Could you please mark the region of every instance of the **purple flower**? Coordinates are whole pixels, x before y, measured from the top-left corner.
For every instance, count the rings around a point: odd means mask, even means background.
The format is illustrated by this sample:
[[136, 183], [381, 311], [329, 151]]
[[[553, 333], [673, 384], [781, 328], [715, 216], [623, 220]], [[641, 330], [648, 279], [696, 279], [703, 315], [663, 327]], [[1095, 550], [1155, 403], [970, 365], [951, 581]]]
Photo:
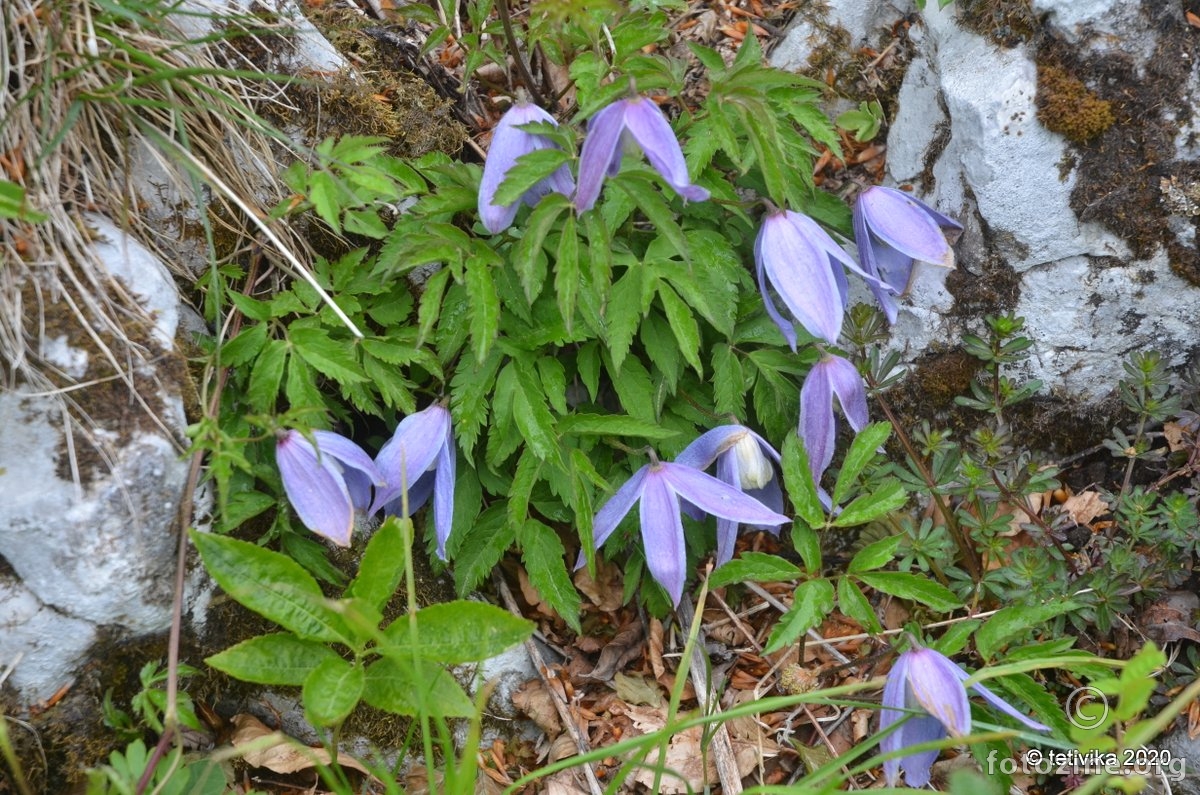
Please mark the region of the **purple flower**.
[[[432, 493], [434, 521], [439, 559], [446, 560], [446, 544], [452, 528], [456, 458], [449, 411], [441, 404], [434, 404], [423, 410], [404, 418], [397, 427], [392, 437], [379, 452], [375, 462], [387, 485], [377, 492], [370, 510], [372, 514], [382, 508], [389, 514], [408, 516], [423, 505]], [[407, 491], [407, 513], [403, 497]]]
[[[484, 227], [492, 234], [497, 234], [512, 224], [517, 212], [519, 201], [506, 205], [493, 204], [493, 198], [510, 170], [521, 156], [541, 149], [558, 148], [554, 142], [545, 136], [518, 129], [521, 125], [544, 122], [557, 126], [556, 120], [548, 113], [536, 105], [519, 102], [510, 108], [495, 127], [491, 145], [485, 162], [478, 199], [478, 211]], [[521, 201], [532, 207], [546, 194], [557, 191], [568, 197], [574, 189], [574, 182], [565, 163], [549, 176], [541, 180], [522, 195]]]
[[[879, 727], [881, 732], [900, 721], [904, 721], [897, 730], [887, 735], [880, 744], [881, 751], [889, 753], [922, 743], [939, 740], [949, 735], [956, 738], [968, 735], [971, 730], [970, 706], [964, 683], [970, 676], [951, 660], [933, 649], [916, 647], [900, 655], [888, 675], [883, 693]], [[886, 760], [883, 767], [889, 786], [896, 786], [902, 766], [908, 787], [920, 788], [929, 783], [931, 767], [939, 752], [928, 750]], [[970, 686], [992, 706], [1036, 731], [1050, 731], [1049, 727], [1028, 718], [983, 685], [977, 683]], [[901, 710], [919, 711], [926, 714], [913, 714]]]
[[703, 201], [710, 197], [709, 191], [691, 183], [679, 144], [667, 120], [657, 105], [648, 97], [617, 100], [596, 113], [589, 122], [580, 157], [578, 189], [574, 198], [578, 213], [589, 211], [598, 199], [604, 177], [615, 175], [619, 170], [623, 154], [623, 142], [630, 137], [640, 146], [653, 167], [674, 190], [687, 201]]
[[[597, 549], [608, 539], [635, 503], [640, 499], [640, 524], [647, 565], [651, 574], [670, 596], [674, 605], [678, 605], [686, 577], [686, 555], [680, 501], [685, 500], [708, 514], [744, 524], [776, 526], [787, 523], [791, 519], [767, 508], [757, 500], [705, 473], [685, 464], [655, 461], [641, 468], [600, 509], [593, 520], [594, 542]], [[582, 554], [577, 568], [583, 565]]]
[[[705, 471], [715, 461], [717, 465], [717, 479], [754, 498], [777, 514], [783, 511], [783, 497], [777, 472], [770, 459], [780, 462], [780, 454], [757, 433], [741, 425], [726, 425], [706, 432], [690, 444], [675, 458], [675, 463]], [[717, 518], [717, 551], [715, 563], [718, 567], [732, 559], [739, 522], [726, 518]], [[777, 526], [759, 526], [772, 532], [778, 532]]]
[[341, 546], [350, 546], [355, 507], [364, 508], [366, 503], [353, 495], [347, 481], [355, 482], [354, 491], [361, 495], [373, 485], [382, 486], [384, 481], [371, 458], [354, 442], [335, 433], [318, 430], [311, 432], [316, 447], [297, 430], [289, 430], [277, 435], [276, 458], [285, 492], [302, 523], [309, 529]]
[[963, 228], [959, 223], [899, 190], [876, 186], [868, 189], [860, 194], [853, 210], [853, 226], [860, 259], [864, 270], [881, 281], [868, 283], [891, 324], [896, 320], [898, 305], [893, 293], [905, 296], [911, 285], [914, 262], [920, 261], [948, 268], [954, 268], [954, 254], [947, 239], [947, 232], [953, 240]]
[[847, 278], [838, 263], [866, 277], [849, 255], [819, 226], [807, 216], [788, 210], [769, 213], [764, 219], [755, 243], [755, 262], [760, 291], [769, 315], [779, 327], [793, 350], [797, 347], [797, 337], [793, 322], [785, 318], [776, 307], [767, 285], [773, 287], [791, 316], [813, 336], [833, 344], [840, 334], [848, 290]]
[[[814, 482], [819, 485], [822, 474], [831, 463], [835, 447], [836, 425], [832, 402], [835, 394], [847, 419], [856, 432], [865, 427], [869, 420], [864, 383], [855, 366], [844, 358], [826, 353], [809, 372], [801, 389], [800, 402], [799, 434], [808, 455]], [[822, 493], [823, 501], [829, 499]]]

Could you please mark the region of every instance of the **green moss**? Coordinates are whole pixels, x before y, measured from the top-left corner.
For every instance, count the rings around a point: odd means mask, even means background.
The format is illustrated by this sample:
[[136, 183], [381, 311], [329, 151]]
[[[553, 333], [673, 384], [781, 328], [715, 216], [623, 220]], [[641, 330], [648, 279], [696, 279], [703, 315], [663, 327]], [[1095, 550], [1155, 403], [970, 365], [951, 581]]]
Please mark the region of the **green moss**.
[[1007, 48], [1015, 47], [1035, 37], [1040, 27], [1038, 17], [1034, 12], [1030, 0], [959, 0], [955, 5], [960, 23], [965, 27], [988, 39], [999, 46]]
[[1111, 103], [1098, 97], [1086, 87], [1084, 83], [1061, 66], [1052, 62], [1043, 61], [1038, 63], [1038, 94], [1037, 98], [1038, 118], [1047, 129], [1059, 133], [1074, 143], [1083, 144], [1094, 139], [1110, 128], [1116, 122]]

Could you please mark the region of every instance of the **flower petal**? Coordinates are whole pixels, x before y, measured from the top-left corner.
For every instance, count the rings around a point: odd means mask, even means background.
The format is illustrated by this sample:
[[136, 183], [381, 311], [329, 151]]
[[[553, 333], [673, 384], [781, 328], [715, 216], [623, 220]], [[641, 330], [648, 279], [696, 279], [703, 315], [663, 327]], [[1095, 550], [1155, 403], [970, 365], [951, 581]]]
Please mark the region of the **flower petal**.
[[624, 124], [626, 101], [615, 102], [601, 110], [587, 124], [587, 134], [580, 154], [578, 183], [575, 195], [575, 204], [578, 213], [586, 212], [593, 207], [600, 193], [604, 178], [612, 163], [621, 157], [620, 145]]
[[626, 100], [625, 121], [626, 128], [640, 146], [652, 166], [684, 199], [691, 201], [702, 201], [709, 198], [709, 193], [706, 189], [692, 184], [679, 143], [666, 117], [654, 101], [644, 96], [635, 100]]
[[948, 658], [933, 649], [919, 648], [904, 653], [910, 657], [907, 680], [913, 696], [918, 704], [939, 721], [952, 736], [961, 737], [970, 733], [971, 727], [970, 705], [962, 681], [962, 670]]
[[[615, 530], [641, 495], [649, 465], [642, 467], [627, 481], [617, 491], [597, 512], [593, 521], [593, 537], [595, 548], [599, 549]], [[583, 556], [581, 552], [580, 561], [576, 568], [582, 565]]]
[[373, 485], [383, 486], [385, 480], [377, 468], [375, 463], [367, 453], [357, 444], [351, 440], [338, 434], [321, 430], [314, 430], [312, 434], [321, 455], [329, 455], [345, 466], [358, 470], [365, 474]]
[[914, 259], [949, 268], [954, 267], [954, 254], [937, 222], [930, 216], [928, 208], [897, 190], [876, 186], [864, 191], [859, 198], [868, 229], [877, 238], [894, 249]]
[[[777, 513], [782, 513], [784, 506], [783, 495], [778, 476], [771, 479], [766, 485], [758, 489], [748, 489], [744, 492], [749, 496], [757, 500], [769, 509]], [[767, 525], [751, 525], [755, 529], [768, 531], [775, 535], [779, 535], [779, 527]]]
[[[943, 739], [946, 735], [945, 727], [934, 717], [910, 715], [898, 731], [900, 747], [907, 747]], [[939, 750], [933, 749], [913, 753], [899, 759], [899, 763], [904, 769], [906, 786], [920, 789], [929, 783], [932, 765], [940, 754]]]
[[331, 456], [318, 458], [315, 448], [297, 431], [291, 430], [279, 437], [276, 447], [276, 460], [285, 492], [298, 517], [307, 528], [341, 546], [349, 546], [353, 527], [353, 505], [339, 468]]
[[685, 542], [677, 497], [668, 480], [666, 464], [651, 465], [646, 475], [642, 490], [640, 510], [641, 531], [647, 566], [651, 574], [672, 599], [672, 604], [678, 606], [686, 577], [686, 561]]
[[[896, 659], [887, 677], [883, 691], [879, 721], [879, 732], [883, 732], [895, 723], [905, 718], [905, 696], [907, 688], [907, 678], [908, 658], [902, 654]], [[885, 754], [900, 750], [902, 746], [902, 732], [898, 729], [883, 738], [880, 744], [880, 750]], [[889, 786], [894, 786], [898, 782], [901, 758], [885, 760], [883, 767]]]
[[836, 428], [832, 405], [833, 391], [828, 357], [815, 364], [805, 379], [800, 394], [799, 434], [807, 453], [814, 482], [819, 483], [821, 476], [832, 461], [836, 436]]
[[[719, 567], [732, 559], [736, 544], [737, 533], [739, 522], [726, 518], [718, 518], [716, 522], [717, 544], [715, 566]], [[741, 491], [740, 480], [739, 463], [737, 457], [731, 451], [727, 451], [718, 457], [716, 475], [718, 480]]]
[[805, 226], [793, 222], [792, 217], [799, 214], [788, 212], [769, 215], [763, 223], [759, 234], [762, 246], [762, 262], [768, 279], [794, 318], [814, 336], [835, 344], [841, 331], [844, 310], [828, 254], [817, 241], [811, 239], [800, 231]]
[[[904, 256], [880, 244], [871, 238], [863, 215], [861, 202], [856, 202], [852, 214], [854, 234], [860, 260], [864, 271], [893, 288], [897, 287], [896, 283], [888, 280], [888, 275], [883, 272], [882, 251], [892, 252], [899, 257]], [[895, 324], [898, 314], [898, 303], [892, 292], [876, 281], [868, 280], [867, 284], [888, 319], [889, 324]], [[909, 273], [911, 273], [911, 258], [906, 258], [909, 263]], [[899, 263], [892, 263], [894, 272], [901, 269], [894, 267]], [[905, 284], [907, 287], [909, 276], [905, 275]]]
[[756, 276], [762, 300], [769, 316], [778, 327], [793, 351], [797, 350], [797, 335], [793, 323], [782, 315], [777, 308], [766, 281], [766, 270], [764, 260], [763, 233], [761, 229], [755, 241], [754, 253], [756, 268]]
[[450, 431], [450, 413], [442, 406], [435, 404], [421, 411], [406, 417], [399, 423], [391, 438], [380, 451], [376, 459], [376, 465], [387, 482], [387, 487], [378, 490], [370, 512], [373, 513], [385, 504], [397, 498], [405, 488], [409, 488], [433, 465], [444, 442]]
[[992, 691], [980, 683], [975, 683], [970, 687], [985, 699], [992, 706], [1005, 714], [1016, 719], [1031, 729], [1038, 731], [1051, 731], [1050, 727], [1033, 720], [1022, 713]]
[[437, 554], [441, 560], [446, 561], [446, 545], [453, 527], [454, 492], [456, 480], [456, 454], [452, 434], [448, 432], [437, 456], [433, 498], [433, 509], [435, 530], [437, 541]]
[[[426, 472], [414, 482], [408, 490], [407, 501], [398, 497], [382, 507], [384, 515], [406, 518], [412, 515], [428, 502], [433, 493], [436, 479], [436, 472], [431, 470]], [[407, 503], [407, 513], [404, 511]]]
[[857, 432], [862, 430], [869, 423], [869, 416], [864, 382], [856, 367], [850, 361], [838, 356], [829, 356], [828, 375], [833, 392], [837, 396], [843, 412], [852, 428]]
[[675, 492], [709, 514], [746, 524], [781, 525], [791, 521], [788, 517], [770, 510], [753, 498], [705, 473], [676, 463], [661, 463], [662, 476]]
[[745, 435], [752, 432], [743, 426], [732, 424], [717, 427], [702, 434], [693, 441], [674, 459], [674, 463], [692, 467], [699, 470], [706, 470], [721, 454], [730, 449]]
[[492, 140], [485, 162], [478, 198], [478, 211], [484, 227], [492, 234], [497, 234], [511, 224], [517, 212], [517, 204], [497, 205], [493, 203], [493, 198], [508, 172], [516, 163], [517, 158], [536, 149], [539, 137], [518, 129], [519, 125], [539, 121], [556, 122], [550, 115], [537, 106], [525, 103], [516, 103], [504, 114], [494, 129]]

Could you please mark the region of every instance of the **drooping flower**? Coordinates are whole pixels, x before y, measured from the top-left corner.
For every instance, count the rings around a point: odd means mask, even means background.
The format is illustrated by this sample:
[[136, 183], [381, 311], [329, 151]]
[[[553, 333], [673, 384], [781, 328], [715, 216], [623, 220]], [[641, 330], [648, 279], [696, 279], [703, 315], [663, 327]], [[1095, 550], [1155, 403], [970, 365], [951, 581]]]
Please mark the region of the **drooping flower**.
[[478, 199], [478, 211], [484, 227], [492, 234], [500, 233], [514, 221], [520, 200], [532, 207], [544, 196], [554, 191], [570, 197], [575, 187], [569, 170], [565, 164], [525, 192], [519, 201], [504, 205], [494, 204], [494, 196], [518, 158], [533, 151], [558, 147], [550, 138], [520, 129], [521, 125], [539, 122], [557, 125], [556, 119], [535, 104], [518, 102], [510, 108], [496, 125], [484, 167]]
[[833, 344], [840, 334], [848, 290], [846, 275], [839, 264], [869, 279], [848, 254], [810, 217], [790, 211], [778, 211], [767, 214], [755, 242], [755, 258], [758, 283], [768, 314], [779, 327], [793, 350], [798, 346], [793, 320], [784, 317], [776, 307], [767, 285], [773, 287], [791, 316], [813, 336]]
[[[725, 425], [704, 433], [685, 448], [675, 459], [675, 463], [706, 471], [715, 461], [717, 479], [754, 498], [775, 513], [783, 513], [783, 497], [777, 472], [770, 459], [780, 462], [780, 454], [757, 433], [741, 425]], [[715, 563], [718, 567], [732, 559], [739, 522], [726, 518], [717, 518], [717, 550]], [[760, 526], [773, 532], [778, 532], [777, 525]]]
[[[843, 413], [854, 430], [859, 432], [869, 421], [865, 387], [862, 378], [853, 364], [844, 358], [826, 353], [809, 372], [801, 389], [800, 401], [799, 433], [807, 453], [814, 482], [819, 485], [821, 477], [832, 461], [836, 438], [836, 422], [833, 409], [833, 396], [837, 397]], [[829, 498], [819, 489], [823, 502]]]
[[956, 221], [903, 192], [890, 188], [875, 186], [860, 193], [853, 210], [853, 229], [863, 270], [882, 281], [868, 283], [890, 322], [895, 323], [899, 305], [893, 293], [904, 296], [911, 287], [914, 263], [920, 261], [947, 268], [954, 268], [954, 255], [951, 244], [963, 227]]
[[[900, 655], [888, 675], [883, 693], [879, 727], [882, 732], [903, 719], [903, 724], [883, 739], [879, 748], [885, 753], [895, 752], [914, 745], [939, 740], [947, 736], [962, 737], [971, 732], [971, 716], [965, 682], [970, 676], [949, 658], [932, 649], [916, 647]], [[896, 786], [902, 767], [907, 785], [918, 789], [929, 783], [931, 767], [940, 752], [928, 750], [886, 760], [883, 767], [889, 786]], [[970, 686], [992, 706], [1036, 731], [1050, 731], [1048, 727], [1029, 718], [980, 683]], [[900, 710], [919, 710], [926, 714], [918, 715]]]
[[332, 432], [318, 430], [311, 432], [316, 447], [297, 430], [288, 430], [277, 435], [276, 460], [285, 492], [298, 517], [307, 528], [341, 546], [349, 546], [354, 523], [354, 510], [367, 507], [361, 497], [352, 496], [348, 482], [355, 483], [354, 491], [360, 496], [372, 486], [383, 487], [384, 480], [371, 458], [353, 441]]
[[437, 554], [443, 560], [447, 559], [445, 549], [452, 527], [456, 458], [450, 413], [443, 405], [435, 404], [406, 417], [399, 423], [392, 437], [379, 452], [375, 463], [387, 484], [385, 488], [377, 492], [370, 513], [383, 509], [387, 513], [407, 516], [421, 507], [432, 494], [434, 523], [437, 542]]
[[[703, 472], [685, 464], [655, 461], [641, 468], [603, 505], [593, 519], [594, 542], [597, 549], [609, 538], [639, 498], [641, 532], [648, 570], [677, 606], [681, 597], [686, 576], [686, 554], [680, 500], [685, 500], [706, 513], [735, 522], [754, 525], [777, 526], [791, 521], [787, 517], [769, 509], [757, 500]], [[577, 567], [584, 565], [582, 554]]]
[[710, 197], [709, 191], [691, 183], [681, 149], [669, 123], [656, 103], [643, 96], [616, 101], [596, 113], [588, 123], [587, 134], [580, 154], [579, 181], [574, 203], [580, 214], [591, 209], [599, 196], [604, 178], [615, 175], [620, 169], [625, 141], [631, 138], [640, 146], [652, 166], [680, 196], [689, 201], [703, 201]]

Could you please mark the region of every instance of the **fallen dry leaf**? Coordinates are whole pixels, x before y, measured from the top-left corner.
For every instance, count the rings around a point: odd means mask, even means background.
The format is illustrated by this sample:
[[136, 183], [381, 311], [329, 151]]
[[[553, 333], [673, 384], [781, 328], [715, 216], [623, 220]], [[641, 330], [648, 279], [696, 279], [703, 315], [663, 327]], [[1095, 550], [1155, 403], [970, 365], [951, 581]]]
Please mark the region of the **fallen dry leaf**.
[[[279, 732], [273, 731], [251, 714], [238, 714], [231, 719], [235, 729], [230, 738], [230, 743], [235, 749], [265, 738], [272, 738], [265, 748], [258, 743], [241, 756], [247, 764], [283, 774], [299, 772], [331, 763], [331, 757], [325, 749], [305, 746], [298, 741]], [[342, 766], [369, 775], [369, 771], [353, 757], [343, 753], [338, 753], [338, 763]]]
[[651, 669], [656, 679], [660, 679], [666, 671], [663, 659], [664, 637], [664, 628], [662, 622], [655, 618], [651, 618], [647, 642], [647, 654]]
[[524, 683], [512, 696], [513, 705], [527, 716], [550, 737], [554, 737], [562, 732], [562, 725], [550, 691], [546, 687], [540, 678]]
[[614, 612], [620, 608], [623, 602], [622, 574], [620, 569], [613, 563], [598, 559], [596, 563], [597, 576], [593, 580], [585, 567], [576, 572], [573, 579], [578, 589], [596, 606], [603, 612]]
[[619, 671], [613, 674], [613, 685], [619, 697], [627, 703], [651, 706], [660, 706], [664, 700], [662, 693], [657, 684], [649, 681], [644, 677], [633, 675], [627, 675]]
[[583, 675], [586, 678], [601, 681], [609, 681], [617, 671], [623, 669], [625, 665], [641, 653], [642, 625], [635, 621], [620, 631], [602, 649], [597, 663], [591, 672]]
[[1185, 16], [1187, 23], [1193, 27], [1200, 28], [1200, 16], [1190, 11], [1186, 11]]
[[1110, 512], [1110, 508], [1098, 492], [1088, 491], [1070, 496], [1062, 505], [1063, 511], [1073, 519], [1078, 525], [1089, 525], [1096, 517]]

